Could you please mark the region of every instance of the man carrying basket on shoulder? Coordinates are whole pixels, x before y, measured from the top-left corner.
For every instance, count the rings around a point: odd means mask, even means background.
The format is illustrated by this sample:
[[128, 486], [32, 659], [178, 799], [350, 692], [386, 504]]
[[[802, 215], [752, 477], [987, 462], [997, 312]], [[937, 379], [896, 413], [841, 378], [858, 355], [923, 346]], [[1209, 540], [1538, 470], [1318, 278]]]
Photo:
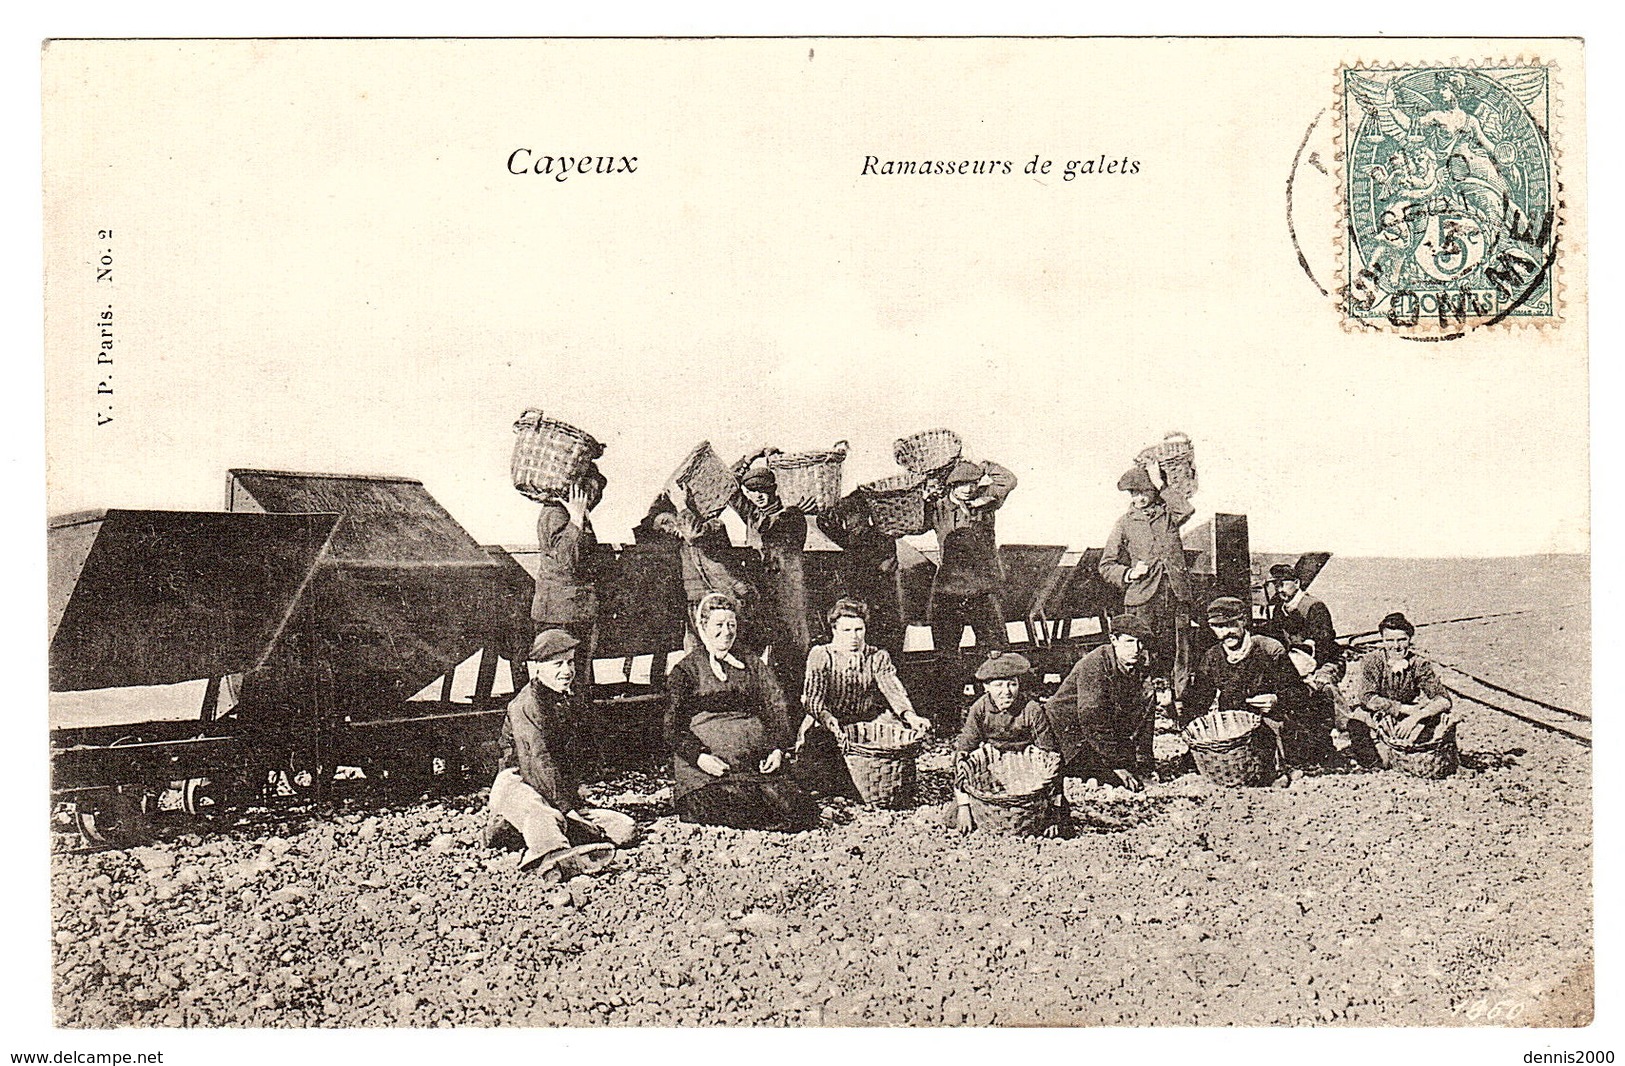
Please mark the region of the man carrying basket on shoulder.
[[1005, 577], [995, 537], [995, 514], [1018, 484], [1014, 473], [992, 461], [977, 463], [958, 458], [942, 475], [928, 478], [924, 489], [939, 547], [939, 558], [927, 612], [937, 655], [957, 654], [964, 626], [971, 625], [979, 653], [1005, 648], [1008, 642], [1003, 612], [997, 593]]
[[601, 501], [607, 482], [594, 463], [585, 478], [572, 484], [563, 499], [551, 495], [542, 500], [537, 525], [539, 555], [531, 615], [537, 633], [552, 629], [565, 630], [577, 640], [575, 686], [585, 706], [590, 706], [593, 653], [595, 648], [598, 607], [596, 587], [599, 548], [588, 512]]

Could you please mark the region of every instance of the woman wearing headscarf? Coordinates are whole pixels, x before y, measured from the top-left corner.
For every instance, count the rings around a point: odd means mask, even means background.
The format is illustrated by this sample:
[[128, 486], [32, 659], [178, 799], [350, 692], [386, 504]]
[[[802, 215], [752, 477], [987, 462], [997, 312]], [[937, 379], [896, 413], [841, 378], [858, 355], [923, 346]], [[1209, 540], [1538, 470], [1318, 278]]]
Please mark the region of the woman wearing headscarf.
[[665, 721], [665, 736], [673, 752], [675, 806], [682, 820], [740, 828], [792, 831], [811, 827], [817, 820], [816, 807], [789, 774], [784, 757], [793, 740], [784, 696], [772, 671], [754, 657], [732, 654], [738, 630], [738, 611], [733, 599], [710, 593], [697, 605], [695, 621], [701, 643], [674, 667], [668, 680], [669, 701]]
[[860, 601], [842, 598], [827, 613], [832, 635], [829, 643], [814, 646], [807, 654], [803, 695], [804, 716], [796, 742], [801, 752], [797, 774], [812, 786], [831, 793], [855, 796], [857, 791], [847, 772], [837, 742], [845, 726], [880, 720], [924, 732], [931, 728], [931, 723], [914, 709], [889, 652], [866, 643], [868, 607]]

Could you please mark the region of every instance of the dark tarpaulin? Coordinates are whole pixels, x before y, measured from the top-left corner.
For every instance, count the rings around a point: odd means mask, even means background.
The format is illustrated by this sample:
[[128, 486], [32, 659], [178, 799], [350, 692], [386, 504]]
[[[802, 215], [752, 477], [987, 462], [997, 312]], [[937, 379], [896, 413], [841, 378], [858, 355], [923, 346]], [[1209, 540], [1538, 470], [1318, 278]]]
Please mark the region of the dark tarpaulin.
[[333, 514], [258, 515], [200, 512], [110, 510], [53, 520], [48, 536], [51, 619], [50, 684], [53, 691], [170, 684], [242, 671], [254, 664], [276, 636], [338, 520]]
[[517, 581], [518, 565], [490, 554], [415, 480], [403, 478], [248, 470], [230, 471], [227, 505], [236, 512], [300, 512], [321, 509], [336, 512], [340, 520], [300, 606], [300, 646], [281, 649], [270, 667], [282, 702], [302, 685], [331, 688], [345, 711], [373, 705], [384, 706], [406, 699], [487, 645], [510, 652], [529, 638], [518, 618], [528, 618], [529, 584]]

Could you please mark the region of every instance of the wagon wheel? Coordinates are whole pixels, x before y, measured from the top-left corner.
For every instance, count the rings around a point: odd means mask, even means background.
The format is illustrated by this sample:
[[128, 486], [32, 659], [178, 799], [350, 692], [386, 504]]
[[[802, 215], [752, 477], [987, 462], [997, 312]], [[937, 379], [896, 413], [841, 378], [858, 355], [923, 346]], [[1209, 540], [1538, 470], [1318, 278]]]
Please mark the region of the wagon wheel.
[[142, 785], [123, 785], [93, 791], [75, 801], [75, 825], [86, 841], [95, 846], [120, 847], [138, 843], [151, 837], [152, 829], [148, 814], [150, 791]]
[[243, 782], [240, 774], [228, 773], [222, 776], [187, 778], [180, 783], [182, 808], [188, 815], [206, 822], [216, 822], [226, 817], [242, 801]]

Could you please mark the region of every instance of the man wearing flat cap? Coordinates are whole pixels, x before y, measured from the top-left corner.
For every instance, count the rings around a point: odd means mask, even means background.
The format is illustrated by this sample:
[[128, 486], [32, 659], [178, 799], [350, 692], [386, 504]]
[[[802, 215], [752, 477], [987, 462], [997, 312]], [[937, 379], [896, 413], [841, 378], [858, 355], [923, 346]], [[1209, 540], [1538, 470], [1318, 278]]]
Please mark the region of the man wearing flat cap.
[[[989, 652], [976, 669], [975, 676], [985, 691], [968, 707], [962, 729], [954, 743], [955, 763], [985, 743], [1003, 751], [1019, 751], [1031, 746], [1051, 751], [1060, 751], [1047, 713], [1041, 703], [1022, 697], [1022, 678], [1032, 670], [1030, 662], [1020, 654], [995, 650]], [[945, 824], [964, 832], [971, 830], [969, 798], [956, 790], [955, 798], [943, 812]]]
[[735, 507], [746, 527], [746, 544], [758, 552], [762, 569], [763, 616], [760, 629], [764, 660], [771, 664], [784, 692], [799, 692], [802, 686], [804, 665], [811, 642], [806, 587], [804, 555], [808, 529], [808, 515], [816, 510], [816, 501], [807, 498], [788, 502], [781, 500], [776, 476], [766, 459], [778, 449], [768, 448], [740, 460], [734, 467], [741, 486]]
[[924, 490], [939, 548], [938, 566], [931, 589], [927, 617], [938, 656], [957, 654], [964, 626], [971, 625], [979, 653], [1007, 646], [1004, 614], [997, 595], [1004, 578], [995, 535], [995, 514], [1016, 486], [1016, 475], [997, 463], [958, 459], [944, 470], [927, 478]]
[[1078, 660], [1047, 704], [1051, 724], [1063, 757], [1063, 775], [1118, 784], [1138, 792], [1154, 767], [1153, 744], [1155, 721], [1159, 705], [1172, 709], [1172, 692], [1146, 669], [1147, 647], [1151, 638], [1149, 627], [1137, 615], [1124, 614], [1110, 620], [1110, 639]]
[[1195, 512], [1188, 497], [1167, 484], [1157, 460], [1148, 458], [1123, 474], [1116, 487], [1130, 495], [1130, 508], [1115, 523], [1102, 550], [1098, 569], [1102, 580], [1123, 591], [1124, 610], [1142, 617], [1150, 630], [1151, 669], [1171, 679], [1176, 696], [1182, 698], [1190, 673], [1190, 618], [1193, 593], [1179, 530]]
[[525, 845], [520, 870], [536, 870], [547, 880], [565, 880], [600, 867], [613, 847], [629, 845], [637, 835], [633, 819], [612, 810], [582, 806], [577, 772], [582, 722], [580, 698], [575, 694], [577, 637], [556, 627], [538, 634], [527, 657], [533, 679], [510, 702], [501, 732], [502, 764], [490, 791], [488, 842], [495, 847], [506, 845], [516, 830]]
[[1323, 714], [1330, 715], [1337, 729], [1345, 731], [1350, 739], [1349, 755], [1362, 765], [1373, 765], [1377, 758], [1376, 750], [1362, 723], [1349, 717], [1349, 707], [1339, 685], [1345, 674], [1342, 645], [1338, 642], [1331, 614], [1327, 605], [1304, 590], [1295, 567], [1279, 562], [1270, 567], [1270, 583], [1273, 587], [1269, 609], [1269, 632], [1287, 648], [1290, 657]]
[[1212, 710], [1249, 711], [1263, 717], [1280, 740], [1288, 764], [1296, 766], [1316, 764], [1331, 754], [1330, 718], [1312, 697], [1283, 645], [1272, 637], [1251, 632], [1251, 607], [1237, 597], [1225, 596], [1213, 600], [1207, 608], [1207, 622], [1218, 642], [1208, 649], [1194, 674], [1184, 700], [1181, 725]]
[[1412, 644], [1415, 628], [1401, 612], [1391, 612], [1378, 625], [1382, 646], [1362, 656], [1353, 680], [1353, 709], [1350, 713], [1360, 722], [1376, 727], [1380, 724], [1395, 739], [1414, 742], [1441, 738], [1451, 726], [1453, 700], [1431, 662], [1415, 653]]

